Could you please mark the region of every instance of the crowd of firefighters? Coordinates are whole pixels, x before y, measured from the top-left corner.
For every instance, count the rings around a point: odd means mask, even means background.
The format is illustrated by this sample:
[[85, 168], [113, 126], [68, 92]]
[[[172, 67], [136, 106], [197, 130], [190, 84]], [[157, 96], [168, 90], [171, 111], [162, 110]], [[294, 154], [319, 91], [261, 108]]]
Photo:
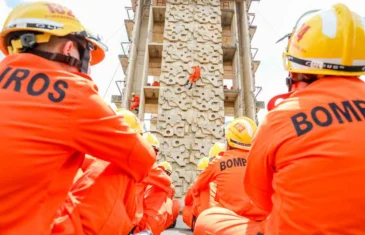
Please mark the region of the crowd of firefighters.
[[[285, 69], [289, 72], [287, 80], [288, 93], [274, 97], [268, 104], [269, 112], [257, 127], [254, 121], [246, 117], [238, 117], [224, 127], [224, 142], [212, 145], [208, 156], [201, 159], [196, 167], [200, 172], [194, 183], [189, 187], [182, 206], [174, 197], [175, 191], [171, 181], [172, 165], [157, 158], [161, 147], [155, 135], [144, 131], [136, 115], [126, 109], [113, 110], [98, 94], [98, 89], [89, 75], [91, 66], [99, 63], [104, 59], [107, 48], [81, 24], [70, 9], [58, 4], [46, 2], [20, 4], [9, 15], [0, 34], [0, 50], [7, 56], [0, 63], [0, 144], [0, 235], [89, 235], [160, 234], [166, 229], [174, 226], [180, 210], [184, 221], [197, 235], [266, 234], [365, 234], [365, 156], [364, 134], [365, 130], [365, 84], [359, 77], [365, 74], [365, 20], [342, 4], [335, 4], [331, 8], [303, 15], [294, 28], [283, 56]], [[191, 86], [201, 76], [198, 65], [186, 84]]]

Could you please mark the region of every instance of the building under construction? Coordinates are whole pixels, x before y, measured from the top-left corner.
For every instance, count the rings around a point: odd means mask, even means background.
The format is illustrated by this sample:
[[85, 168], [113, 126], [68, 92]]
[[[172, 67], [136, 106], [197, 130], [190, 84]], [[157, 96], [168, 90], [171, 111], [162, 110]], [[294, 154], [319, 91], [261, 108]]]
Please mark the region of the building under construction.
[[[113, 96], [113, 100], [118, 107], [130, 108], [131, 92], [135, 93], [141, 97], [138, 115], [144, 122], [146, 129], [155, 133], [160, 140], [161, 146], [159, 161], [166, 160], [171, 163], [174, 169], [173, 178], [177, 197], [183, 196], [189, 186], [197, 176], [196, 165], [200, 158], [207, 156], [210, 148], [216, 142], [222, 140], [225, 120], [235, 117], [244, 115], [256, 120], [256, 114], [263, 106], [263, 102], [259, 102], [255, 99], [260, 88], [255, 86], [255, 74], [260, 62], [254, 59], [257, 52], [257, 48], [251, 48], [251, 42], [256, 30], [256, 26], [252, 25], [255, 15], [248, 13], [253, 0], [239, 0], [233, 1], [221, 0], [132, 0], [131, 7], [126, 8], [129, 18], [125, 20], [129, 41], [122, 44], [123, 53], [119, 57], [126, 79], [117, 83], [121, 93], [120, 96]], [[192, 89], [188, 89], [184, 86], [189, 76], [194, 71], [191, 66], [201, 66], [201, 77]]]

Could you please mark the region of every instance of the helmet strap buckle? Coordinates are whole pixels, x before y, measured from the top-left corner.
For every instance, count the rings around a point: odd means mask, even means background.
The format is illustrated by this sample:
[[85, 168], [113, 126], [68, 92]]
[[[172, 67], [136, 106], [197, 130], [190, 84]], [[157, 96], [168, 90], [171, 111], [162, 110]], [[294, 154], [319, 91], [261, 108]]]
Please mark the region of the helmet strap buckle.
[[29, 33], [25, 33], [27, 34], [22, 34], [19, 38], [22, 44], [24, 50], [25, 49], [29, 49], [34, 48], [34, 46], [38, 43], [36, 42], [36, 38], [35, 34]]
[[289, 75], [286, 79], [286, 84], [288, 88], [288, 92], [290, 92], [293, 84], [293, 81], [291, 77]]

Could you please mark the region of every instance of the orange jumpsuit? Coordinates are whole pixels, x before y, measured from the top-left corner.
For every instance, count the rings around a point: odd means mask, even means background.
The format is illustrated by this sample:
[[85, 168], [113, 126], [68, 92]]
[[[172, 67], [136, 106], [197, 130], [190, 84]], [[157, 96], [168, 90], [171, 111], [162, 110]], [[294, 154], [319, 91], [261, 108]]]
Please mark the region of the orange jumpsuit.
[[208, 183], [208, 186], [204, 187], [200, 192], [199, 195], [195, 195], [194, 197], [193, 212], [194, 216], [198, 218], [199, 214], [210, 207], [210, 198], [211, 200], [210, 191], [210, 187]]
[[[243, 185], [239, 185], [239, 182], [243, 182], [247, 161], [248, 151], [237, 149], [231, 149], [233, 150], [228, 150], [216, 157], [211, 161], [207, 167], [199, 176], [192, 189], [194, 195], [198, 195], [205, 186], [214, 180], [217, 186], [215, 198], [218, 207], [222, 207], [228, 209], [238, 215], [243, 216], [253, 221], [259, 221], [263, 220], [267, 217], [268, 213], [254, 206], [250, 201], [245, 192]], [[208, 231], [216, 231], [218, 225], [213, 226], [215, 223], [212, 221], [218, 217], [216, 217], [207, 212], [198, 216], [194, 234], [206, 234], [204, 229], [208, 229], [203, 225], [212, 223], [212, 226]], [[249, 234], [252, 228], [246, 228], [245, 230], [241, 230], [241, 234]], [[256, 223], [252, 222], [255, 227], [259, 226], [259, 222]]]
[[165, 202], [169, 192], [171, 184], [171, 180], [169, 176], [160, 168], [155, 165], [151, 170], [148, 175], [141, 183], [137, 185], [137, 195], [136, 200], [137, 206], [137, 210], [134, 221], [134, 225], [137, 226], [134, 232], [139, 232], [148, 229], [152, 231], [154, 235], [158, 235], [165, 229], [165, 225], [167, 218], [167, 212]]
[[68, 234], [94, 234], [105, 235], [109, 234], [122, 235], [127, 234], [132, 230], [133, 226], [132, 221], [136, 212], [135, 197], [135, 181], [123, 172], [114, 164], [104, 161], [95, 158], [85, 171], [83, 175], [76, 181], [71, 190], [73, 201], [76, 206], [68, 205], [71, 200], [66, 201], [65, 211], [61, 214], [66, 216], [56, 219], [52, 232], [54, 234], [72, 230], [67, 226], [73, 225], [77, 228], [74, 221], [70, 222], [67, 220], [66, 215], [72, 214], [69, 218], [76, 221], [80, 221], [82, 227], [81, 231], [77, 231], [74, 233], [65, 233]]
[[280, 230], [280, 234], [365, 234], [365, 180], [365, 146], [363, 136], [365, 132], [365, 83], [358, 78], [325, 77], [314, 82], [303, 89], [292, 93], [290, 97], [282, 102], [268, 114], [259, 128], [250, 152], [249, 161], [244, 182], [247, 193], [256, 204], [271, 214], [268, 220], [265, 235], [277, 234]]
[[167, 213], [167, 218], [165, 226], [165, 229], [169, 228], [176, 220], [179, 214], [180, 210], [180, 202], [178, 199], [174, 199], [175, 193], [175, 188], [172, 184], [169, 190], [165, 204], [166, 204]]
[[192, 187], [190, 187], [187, 192], [184, 199], [185, 205], [183, 209], [182, 216], [183, 214], [183, 221], [188, 227], [193, 228], [194, 222], [201, 212], [202, 212], [212, 206], [212, 198], [211, 189], [210, 187], [206, 187], [202, 190], [198, 196], [194, 197], [193, 198], [192, 191]]
[[184, 200], [184, 207], [182, 213], [183, 222], [189, 227], [192, 228], [193, 226], [193, 217], [194, 219], [193, 211], [193, 207], [194, 199], [193, 199], [191, 187], [190, 186], [186, 193]]
[[194, 72], [190, 75], [188, 79], [192, 85], [194, 83], [201, 78], [201, 70], [199, 66], [192, 66], [192, 67], [194, 70]]
[[206, 188], [208, 184], [214, 180], [217, 185], [217, 190], [215, 200], [217, 202], [217, 206], [223, 207], [231, 210], [240, 215], [248, 216], [254, 220], [259, 219], [264, 219], [268, 214], [254, 206], [253, 206], [246, 194], [242, 183], [242, 187], [237, 187], [237, 182], [243, 182], [247, 160], [248, 151], [237, 149], [228, 150], [213, 159], [202, 173], [198, 177], [192, 188], [193, 196], [195, 197], [199, 195], [204, 188]]
[[140, 102], [140, 97], [138, 95], [134, 95], [132, 101], [131, 99], [132, 103], [130, 109], [132, 111], [136, 109], [138, 109]]
[[112, 162], [132, 178], [138, 181], [145, 177], [149, 169], [155, 161], [155, 153], [153, 149], [139, 134], [132, 132], [128, 126], [124, 125], [121, 117], [115, 115], [114, 111], [108, 106], [98, 94], [97, 89], [90, 77], [84, 74], [66, 72], [59, 63], [49, 61], [37, 56], [29, 54], [19, 54], [7, 57], [0, 62], [0, 106], [1, 114], [0, 129], [2, 133], [0, 139], [0, 234], [5, 235], [12, 234], [34, 234], [38, 235], [49, 234], [51, 230], [51, 225], [57, 211], [64, 202], [78, 169], [83, 161], [85, 153]]
[[265, 224], [266, 220], [259, 222], [253, 221], [247, 218], [238, 215], [232, 211], [225, 208], [217, 207], [213, 207], [202, 212], [197, 219], [194, 234], [201, 235], [209, 235], [213, 234], [220, 235], [243, 235], [241, 234], [250, 235], [264, 235]]

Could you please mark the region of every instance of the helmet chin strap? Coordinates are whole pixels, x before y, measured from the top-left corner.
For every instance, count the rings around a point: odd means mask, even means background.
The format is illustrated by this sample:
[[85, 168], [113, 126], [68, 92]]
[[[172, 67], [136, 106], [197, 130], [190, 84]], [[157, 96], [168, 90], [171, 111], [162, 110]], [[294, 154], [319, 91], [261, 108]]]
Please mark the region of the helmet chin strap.
[[32, 49], [34, 50], [29, 51], [29, 53], [39, 56], [48, 60], [64, 63], [73, 67], [81, 68], [81, 61], [75, 58], [76, 57], [69, 56], [62, 54], [58, 53], [54, 53], [43, 51]]
[[83, 53], [81, 55], [80, 53], [81, 60], [79, 60], [74, 57], [58, 53], [54, 53], [43, 51], [32, 49], [34, 50], [28, 51], [33, 54], [49, 60], [62, 63], [78, 68], [78, 70], [82, 73], [86, 74], [88, 73], [90, 57], [90, 51], [87, 49], [83, 49]]
[[[67, 36], [77, 44], [80, 56], [80, 60], [74, 57], [58, 53], [42, 51], [34, 49], [37, 44], [36, 35], [33, 33], [24, 33], [26, 34], [19, 35], [19, 39], [17, 41], [22, 45], [17, 45], [22, 49], [19, 51], [30, 53], [41, 57], [45, 59], [66, 64], [76, 68], [82, 73], [87, 74], [89, 69], [89, 64], [91, 55], [91, 46], [88, 41], [86, 47], [82, 46], [80, 42], [74, 39], [76, 37]], [[13, 41], [15, 39], [9, 39], [9, 41]]]

